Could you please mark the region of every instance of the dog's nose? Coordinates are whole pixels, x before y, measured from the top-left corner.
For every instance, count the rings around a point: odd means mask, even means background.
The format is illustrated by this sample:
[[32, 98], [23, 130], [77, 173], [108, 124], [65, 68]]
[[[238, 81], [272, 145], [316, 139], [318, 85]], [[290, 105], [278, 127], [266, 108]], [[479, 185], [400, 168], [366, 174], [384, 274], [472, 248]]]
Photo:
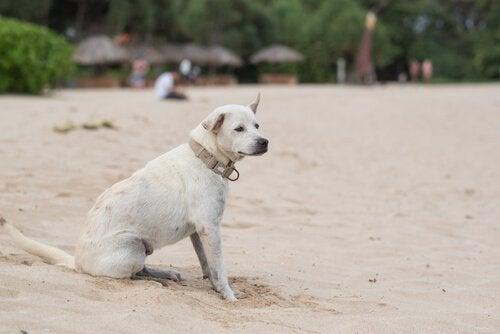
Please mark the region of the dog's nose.
[[258, 145], [266, 147], [268, 146], [268, 142], [269, 142], [268, 140], [264, 138], [261, 138], [257, 141]]

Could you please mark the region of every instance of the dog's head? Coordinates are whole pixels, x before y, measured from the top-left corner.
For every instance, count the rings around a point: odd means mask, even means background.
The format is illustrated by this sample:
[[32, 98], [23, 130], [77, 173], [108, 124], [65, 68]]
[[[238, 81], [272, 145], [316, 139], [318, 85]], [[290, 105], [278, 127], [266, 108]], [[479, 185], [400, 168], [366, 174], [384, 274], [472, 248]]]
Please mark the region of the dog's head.
[[212, 135], [215, 136], [215, 141], [217, 148], [233, 157], [241, 158], [247, 156], [261, 155], [267, 152], [268, 148], [268, 140], [262, 136], [259, 130], [259, 125], [255, 116], [260, 99], [260, 93], [255, 101], [248, 106], [238, 105], [225, 105], [214, 110], [202, 123], [203, 128]]

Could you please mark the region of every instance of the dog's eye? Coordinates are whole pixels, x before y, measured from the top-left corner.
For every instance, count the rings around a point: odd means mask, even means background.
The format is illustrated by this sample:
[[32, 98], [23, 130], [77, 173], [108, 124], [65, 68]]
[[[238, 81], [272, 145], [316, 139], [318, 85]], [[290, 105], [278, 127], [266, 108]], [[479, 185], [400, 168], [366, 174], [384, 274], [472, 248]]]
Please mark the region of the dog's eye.
[[243, 132], [244, 131], [244, 127], [240, 126], [234, 129], [236, 132]]
[[259, 129], [259, 124], [256, 123], [255, 126], [256, 129]]

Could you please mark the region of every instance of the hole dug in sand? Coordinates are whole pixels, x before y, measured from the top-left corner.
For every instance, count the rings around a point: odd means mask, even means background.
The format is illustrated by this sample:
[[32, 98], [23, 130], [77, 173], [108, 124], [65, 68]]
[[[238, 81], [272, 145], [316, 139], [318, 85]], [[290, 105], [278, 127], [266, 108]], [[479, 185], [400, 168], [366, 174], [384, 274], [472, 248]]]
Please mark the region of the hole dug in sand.
[[230, 277], [229, 280], [231, 285], [238, 296], [238, 300], [237, 304], [240, 306], [258, 308], [268, 307], [274, 305], [285, 307], [294, 306], [284, 298], [270, 286], [264, 283], [260, 282], [258, 278], [234, 277]]
[[[229, 277], [229, 282], [238, 299], [237, 303], [228, 302], [222, 299], [218, 293], [214, 291], [208, 279], [202, 279], [200, 275], [199, 268], [195, 267], [176, 268], [181, 273], [183, 280], [179, 282], [175, 282], [168, 280], [161, 282], [157, 280], [134, 280], [132, 284], [145, 284], [169, 291], [176, 295], [181, 299], [185, 299], [187, 303], [192, 303], [211, 304], [214, 306], [230, 306], [236, 308], [244, 307], [247, 308], [262, 308], [274, 305], [285, 307], [293, 307], [294, 305], [279, 294], [277, 290], [255, 277], [248, 278], [239, 276], [235, 277]], [[158, 266], [152, 266], [158, 269], [163, 269]]]

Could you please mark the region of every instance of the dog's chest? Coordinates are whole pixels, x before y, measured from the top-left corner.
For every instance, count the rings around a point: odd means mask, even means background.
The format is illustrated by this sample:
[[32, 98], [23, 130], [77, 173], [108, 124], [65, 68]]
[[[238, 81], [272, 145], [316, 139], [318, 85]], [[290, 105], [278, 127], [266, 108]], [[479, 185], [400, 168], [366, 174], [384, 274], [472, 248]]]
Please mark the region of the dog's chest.
[[151, 238], [155, 248], [159, 248], [171, 244], [175, 243], [190, 235], [196, 231], [196, 226], [220, 222], [224, 209], [227, 192], [227, 183], [220, 179], [210, 177], [215, 176], [215, 174], [204, 175], [198, 178], [194, 172], [189, 179], [185, 179], [185, 189], [175, 194], [169, 193], [163, 193], [161, 197], [162, 204], [159, 207], [159, 211], [152, 227]]
[[212, 187], [207, 191], [207, 195], [202, 200], [204, 203], [206, 205], [213, 208], [214, 214], [218, 217], [216, 218], [221, 218], [225, 207], [226, 198], [227, 194], [227, 185], [223, 184], [221, 185], [217, 185]]
[[190, 218], [195, 222], [218, 222], [222, 217], [224, 210], [228, 189], [227, 182], [221, 179], [220, 176], [214, 174], [210, 171], [209, 178], [204, 178], [204, 182], [198, 182], [193, 185], [193, 189], [189, 193], [189, 202]]

